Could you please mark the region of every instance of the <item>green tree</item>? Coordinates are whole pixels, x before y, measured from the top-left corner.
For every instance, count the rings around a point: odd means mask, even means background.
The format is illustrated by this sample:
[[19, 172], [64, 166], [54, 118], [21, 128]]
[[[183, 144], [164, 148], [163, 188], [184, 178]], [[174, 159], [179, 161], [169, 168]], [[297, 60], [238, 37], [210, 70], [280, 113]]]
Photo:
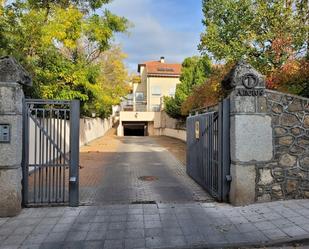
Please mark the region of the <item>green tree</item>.
[[200, 85], [204, 83], [211, 70], [211, 62], [208, 56], [199, 57], [197, 56], [186, 58], [182, 64], [182, 70], [180, 78], [180, 84], [177, 85], [175, 95], [174, 97], [167, 97], [169, 96], [164, 97], [165, 109], [166, 113], [172, 118], [181, 119], [185, 118], [181, 111], [182, 105], [187, 98], [191, 92], [194, 86]]
[[[27, 94], [31, 97], [39, 98], [68, 99], [81, 99], [82, 113], [96, 112], [101, 116], [109, 115], [112, 103], [119, 98], [118, 94], [123, 93], [112, 88], [116, 93], [105, 95], [106, 85], [119, 84], [119, 81], [113, 83], [103, 79], [104, 70], [102, 69], [105, 53], [120, 53], [111, 47], [111, 40], [116, 32], [125, 32], [129, 26], [128, 22], [125, 18], [117, 16], [105, 9], [100, 16], [93, 11], [109, 2], [108, 0], [98, 0], [78, 1], [60, 0], [40, 1], [26, 0], [24, 1], [16, 1], [0, 9], [0, 55], [12, 55], [20, 61], [33, 76], [34, 85], [33, 89], [28, 89]], [[117, 62], [123, 65], [121, 56], [116, 57]], [[126, 71], [123, 69], [121, 76], [123, 80], [126, 76]], [[108, 96], [113, 100], [108, 101]]]
[[207, 0], [203, 0], [203, 7], [205, 32], [201, 36], [201, 41], [198, 49], [205, 53], [211, 53], [215, 59], [227, 62], [236, 61], [240, 59], [245, 59], [264, 73], [268, 72], [275, 68], [279, 67], [289, 59], [307, 53], [308, 55], [308, 35], [309, 5], [308, 0]]

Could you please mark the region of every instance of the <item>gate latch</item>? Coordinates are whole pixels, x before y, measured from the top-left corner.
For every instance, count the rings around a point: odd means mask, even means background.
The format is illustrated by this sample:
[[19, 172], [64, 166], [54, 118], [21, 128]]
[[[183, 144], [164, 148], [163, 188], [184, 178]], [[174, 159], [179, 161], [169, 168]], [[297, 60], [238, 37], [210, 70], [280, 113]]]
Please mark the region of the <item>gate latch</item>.
[[226, 175], [226, 181], [231, 182], [232, 180], [232, 176], [230, 175]]
[[70, 177], [69, 182], [74, 183], [78, 180], [77, 179], [76, 177]]

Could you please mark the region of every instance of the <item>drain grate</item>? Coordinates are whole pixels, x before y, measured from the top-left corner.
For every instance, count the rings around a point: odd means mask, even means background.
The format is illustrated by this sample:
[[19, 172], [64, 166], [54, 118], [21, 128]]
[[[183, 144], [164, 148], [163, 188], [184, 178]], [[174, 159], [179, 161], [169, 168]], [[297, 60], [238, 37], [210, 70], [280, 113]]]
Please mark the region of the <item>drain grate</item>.
[[132, 202], [130, 203], [132, 204], [156, 204], [156, 201], [134, 201]]
[[142, 176], [137, 178], [140, 180], [145, 181], [154, 181], [160, 179], [158, 177], [152, 176]]

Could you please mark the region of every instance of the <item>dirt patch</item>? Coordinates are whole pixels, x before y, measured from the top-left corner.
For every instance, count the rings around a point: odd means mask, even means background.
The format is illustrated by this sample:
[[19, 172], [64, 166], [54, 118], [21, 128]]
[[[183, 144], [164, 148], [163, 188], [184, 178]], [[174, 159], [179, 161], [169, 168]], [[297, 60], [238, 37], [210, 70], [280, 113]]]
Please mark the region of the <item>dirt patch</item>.
[[158, 136], [156, 137], [152, 137], [158, 144], [165, 148], [172, 154], [185, 166], [186, 164], [186, 143], [178, 139], [173, 138], [164, 136]]

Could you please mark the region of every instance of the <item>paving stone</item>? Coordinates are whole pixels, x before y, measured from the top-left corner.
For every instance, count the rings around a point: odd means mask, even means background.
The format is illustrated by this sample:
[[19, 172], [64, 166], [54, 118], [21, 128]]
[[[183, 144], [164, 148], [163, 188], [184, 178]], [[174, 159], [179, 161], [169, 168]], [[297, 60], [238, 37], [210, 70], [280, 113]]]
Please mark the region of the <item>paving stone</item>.
[[23, 234], [27, 235], [29, 234], [33, 231], [35, 227], [33, 226], [25, 226], [23, 227], [19, 227], [15, 229], [14, 234], [17, 235]]
[[55, 225], [58, 221], [59, 223], [60, 218], [58, 217], [53, 217], [55, 218], [50, 218], [42, 219], [40, 223], [40, 225]]
[[91, 231], [87, 233], [86, 240], [101, 240], [105, 239], [106, 233], [106, 231]]
[[198, 245], [206, 243], [207, 240], [206, 239], [204, 236], [197, 234], [193, 234], [195, 235], [187, 235], [186, 234], [185, 239], [189, 246], [190, 245]]
[[295, 226], [286, 227], [281, 229], [282, 231], [291, 237], [304, 236], [308, 234], [306, 231], [299, 227], [294, 225]]
[[181, 229], [179, 228], [164, 228], [162, 229], [163, 231], [164, 236], [178, 236], [183, 235], [183, 233]]
[[104, 241], [86, 241], [83, 243], [84, 247], [82, 248], [87, 249], [102, 249], [104, 246]]
[[124, 248], [124, 244], [122, 240], [105, 240], [104, 245], [103, 249], [104, 248], [105, 249], [122, 249]]
[[165, 245], [165, 241], [163, 237], [147, 237], [146, 240], [146, 247], [149, 248], [154, 248], [161, 247]]
[[97, 231], [106, 232], [108, 228], [108, 224], [106, 223], [92, 223], [89, 231]]
[[44, 241], [47, 236], [47, 234], [30, 234], [25, 240], [23, 243], [23, 245], [31, 245], [35, 244], [33, 245], [39, 244], [43, 242], [44, 242]]
[[44, 238], [44, 242], [62, 242], [66, 239], [67, 233], [65, 232], [56, 232], [58, 233], [54, 232], [56, 233], [49, 233], [45, 239]]
[[109, 222], [108, 229], [108, 230], [117, 229], [125, 229], [126, 227], [126, 222], [111, 222], [110, 224]]
[[87, 233], [88, 232], [82, 231], [72, 231], [74, 232], [69, 232], [66, 237], [65, 240], [66, 241], [82, 241], [86, 239]]
[[141, 239], [125, 239], [124, 244], [125, 249], [130, 249], [145, 248], [146, 243], [144, 238], [139, 238]]
[[72, 226], [71, 231], [75, 231], [80, 232], [78, 231], [88, 232], [90, 229], [93, 223], [74, 223]]
[[145, 237], [145, 233], [144, 229], [127, 229], [125, 234], [125, 238], [131, 238], [129, 239], [138, 238], [143, 238]]
[[162, 227], [162, 225], [160, 221], [156, 220], [152, 221], [146, 221], [144, 222], [145, 228], [158, 228]]
[[244, 233], [244, 235], [248, 240], [249, 241], [255, 243], [264, 243], [269, 241], [268, 237], [265, 236], [262, 232], [258, 231], [256, 232], [254, 232]]
[[68, 232], [72, 227], [72, 225], [70, 224], [63, 223], [65, 224], [57, 224], [52, 228], [52, 232], [58, 233], [63, 232]]
[[264, 231], [262, 230], [276, 229], [276, 226], [272, 223], [268, 221], [261, 221], [259, 222], [253, 223], [259, 230]]
[[242, 223], [244, 224], [239, 224], [235, 225], [239, 232], [244, 233], [257, 231], [257, 227], [252, 224], [254, 223]]
[[131, 215], [135, 214], [138, 215], [142, 215], [143, 213], [143, 209], [141, 208], [132, 208], [128, 210], [128, 214]]
[[21, 234], [19, 235], [11, 235], [9, 236], [2, 242], [2, 246], [20, 246], [26, 238], [28, 236], [25, 234]]
[[110, 217], [110, 221], [113, 222], [122, 222], [127, 220], [127, 216], [125, 215], [116, 215], [118, 216], [113, 215], [111, 216]]
[[127, 221], [142, 221], [143, 223], [144, 217], [144, 216], [140, 214], [129, 214], [127, 218]]
[[132, 229], [136, 228], [134, 229], [140, 228], [144, 228], [144, 222], [142, 221], [130, 221], [126, 223], [126, 227], [129, 229], [134, 228]]
[[295, 217], [291, 217], [287, 219], [297, 225], [302, 225], [309, 224], [309, 219], [305, 217], [301, 216], [297, 216]]
[[[60, 223], [60, 219], [64, 219], [63, 214], [55, 224], [56, 217], [47, 217], [34, 218], [35, 222], [25, 216], [6, 219], [0, 230], [4, 234], [0, 235], [1, 247], [16, 247], [33, 249], [38, 248], [42, 249], [85, 248], [104, 248], [104, 246], [112, 248], [140, 248], [165, 247], [174, 248], [178, 246], [202, 245], [212, 247], [221, 247], [229, 245], [249, 242], [262, 243], [287, 239], [294, 239], [309, 236], [309, 224], [306, 217], [297, 213], [297, 216], [289, 214], [294, 201], [278, 202], [240, 207], [232, 207], [226, 204], [217, 206], [215, 211], [209, 208], [210, 212], [205, 211], [204, 217], [200, 215], [201, 205], [197, 203], [186, 205], [175, 204], [172, 212], [168, 213], [164, 212], [155, 214], [119, 214], [120, 220], [130, 218], [143, 217], [142, 221], [93, 222], [95, 217], [107, 217], [108, 212], [112, 217], [112, 210], [118, 210], [122, 213], [126, 213], [122, 207], [118, 205], [114, 209], [112, 205], [88, 209], [81, 207], [74, 210], [82, 209], [89, 221], [76, 222], [75, 218], [68, 222]], [[268, 215], [264, 215], [269, 209], [283, 211], [290, 216], [270, 220]], [[263, 218], [253, 222], [231, 222], [242, 216], [254, 216]], [[90, 215], [89, 210], [97, 210], [96, 215]], [[146, 210], [148, 206], [144, 205], [138, 210]], [[147, 210], [155, 210], [155, 206], [151, 205]], [[169, 210], [168, 204], [162, 209]], [[152, 217], [144, 221], [144, 216]], [[187, 216], [188, 212], [195, 215]], [[60, 215], [64, 212], [56, 211]], [[102, 244], [109, 240], [109, 244]], [[25, 226], [20, 224], [33, 224]], [[297, 207], [301, 203], [297, 201]], [[130, 210], [127, 204], [126, 209]], [[34, 209], [41, 213], [39, 209]], [[28, 210], [26, 213], [31, 214]], [[182, 218], [178, 219], [177, 215]], [[67, 208], [62, 208], [67, 211]]]
[[107, 230], [106, 235], [106, 239], [115, 240], [119, 239], [117, 240], [119, 240], [124, 238], [125, 236], [125, 230], [122, 230], [115, 229], [111, 230]]
[[76, 216], [67, 216], [69, 217], [63, 216], [65, 217], [60, 218], [57, 223], [58, 224], [73, 224], [76, 220]]
[[146, 228], [145, 231], [145, 236], [148, 237], [161, 237], [165, 234], [163, 234], [163, 229], [161, 228]]
[[240, 244], [247, 243], [249, 240], [245, 235], [244, 233], [235, 233], [235, 231], [232, 233], [230, 233], [224, 234], [224, 236], [229, 243], [232, 244]]
[[281, 229], [281, 228], [294, 226], [294, 224], [290, 221], [288, 219], [282, 218], [281, 219], [273, 220], [272, 221], [273, 224], [277, 226], [277, 227]]
[[147, 214], [149, 215], [144, 214], [144, 220], [147, 221], [160, 221], [160, 215], [158, 214]]
[[278, 229], [270, 229], [262, 231], [264, 235], [270, 239], [271, 240], [275, 240], [284, 239], [288, 238], [288, 235], [280, 230]]

